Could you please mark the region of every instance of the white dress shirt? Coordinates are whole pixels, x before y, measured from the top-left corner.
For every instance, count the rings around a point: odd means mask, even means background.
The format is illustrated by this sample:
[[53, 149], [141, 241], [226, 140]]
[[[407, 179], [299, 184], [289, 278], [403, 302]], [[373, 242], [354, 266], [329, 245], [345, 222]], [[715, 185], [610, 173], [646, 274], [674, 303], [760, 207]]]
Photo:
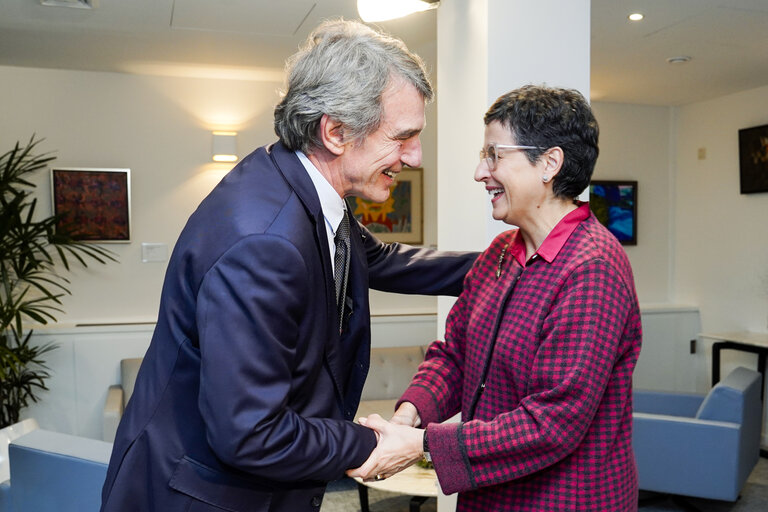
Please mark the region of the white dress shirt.
[[[302, 151], [294, 151], [306, 170], [314, 185], [320, 201], [326, 225], [326, 230], [331, 258], [332, 272], [333, 270], [335, 253], [336, 249], [334, 240], [336, 231], [342, 219], [346, 208], [346, 204], [333, 187]], [[354, 221], [350, 216], [350, 222]]]

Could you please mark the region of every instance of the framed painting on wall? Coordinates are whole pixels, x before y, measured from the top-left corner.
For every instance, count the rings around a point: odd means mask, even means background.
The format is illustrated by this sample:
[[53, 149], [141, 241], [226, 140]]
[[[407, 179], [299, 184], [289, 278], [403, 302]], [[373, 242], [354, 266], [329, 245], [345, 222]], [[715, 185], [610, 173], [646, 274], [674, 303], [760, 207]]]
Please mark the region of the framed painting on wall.
[[423, 170], [419, 168], [404, 168], [397, 176], [389, 198], [384, 203], [377, 203], [354, 197], [350, 202], [353, 216], [383, 242], [401, 242], [417, 245], [423, 243], [422, 226], [422, 177]]
[[764, 192], [768, 192], [768, 124], [739, 130], [740, 194], [746, 194]]
[[54, 214], [57, 218], [56, 228], [69, 233], [75, 240], [94, 242], [130, 242], [130, 169], [90, 168], [52, 168], [51, 173], [51, 184]]
[[603, 181], [595, 180], [590, 183], [590, 208], [597, 218], [624, 245], [637, 245], [637, 200], [638, 186], [637, 181]]

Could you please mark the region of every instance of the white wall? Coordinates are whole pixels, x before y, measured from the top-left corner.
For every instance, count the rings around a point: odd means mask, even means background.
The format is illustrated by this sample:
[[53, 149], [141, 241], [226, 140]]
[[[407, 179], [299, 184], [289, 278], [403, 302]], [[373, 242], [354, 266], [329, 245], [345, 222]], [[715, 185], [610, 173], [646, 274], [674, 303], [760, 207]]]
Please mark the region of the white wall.
[[[748, 330], [766, 332], [768, 326], [768, 193], [744, 195], [739, 193], [738, 129], [768, 123], [768, 86], [708, 101], [675, 108], [604, 103], [596, 102], [593, 108], [601, 128], [600, 154], [594, 177], [598, 179], [633, 179], [639, 182], [638, 245], [625, 247], [633, 267], [639, 297], [642, 304], [664, 303], [699, 306], [703, 332]], [[698, 160], [698, 148], [705, 148], [706, 159]]]
[[672, 202], [673, 184], [671, 180], [672, 161], [672, 134], [670, 125], [671, 107], [664, 107], [618, 104], [594, 102], [592, 108], [600, 127], [600, 151], [593, 178], [600, 180], [636, 180], [638, 184], [638, 244], [634, 246], [624, 246], [633, 268], [638, 296], [642, 303], [667, 303], [671, 301], [672, 269], [672, 236], [674, 228], [674, 211]]
[[[282, 84], [274, 81], [236, 80], [0, 67], [0, 81], [4, 93], [0, 108], [0, 150], [5, 153], [18, 140], [26, 142], [33, 133], [46, 140], [38, 147], [44, 151], [55, 151], [55, 165], [65, 167], [126, 167], [131, 169], [132, 203], [131, 243], [109, 245], [118, 256], [121, 263], [76, 270], [70, 275], [72, 296], [65, 298], [60, 324], [154, 321], [156, 316], [166, 263], [141, 263], [141, 242], [166, 243], [170, 252], [186, 220], [197, 205], [231, 166], [210, 162], [211, 130], [219, 128], [237, 129], [239, 153], [244, 155], [259, 146], [275, 140], [272, 111]], [[424, 135], [424, 232], [426, 245], [436, 244], [436, 110], [433, 105], [428, 111], [428, 127]], [[372, 298], [373, 314], [434, 313], [436, 306], [435, 298], [375, 293]], [[39, 206], [41, 214], [50, 214], [50, 189], [46, 170], [37, 175]], [[429, 59], [430, 51], [428, 47], [423, 55]]]
[[[55, 165], [66, 167], [126, 167], [131, 169], [132, 205], [131, 243], [108, 246], [119, 256], [120, 263], [72, 273], [72, 296], [65, 299], [63, 322], [84, 322], [147, 321], [155, 318], [166, 263], [141, 263], [141, 242], [159, 242], [168, 244], [169, 252], [190, 213], [229, 167], [210, 163], [211, 129], [228, 127], [239, 130], [239, 150], [243, 152], [274, 139], [271, 127], [271, 107], [277, 100], [278, 83], [143, 76], [125, 74], [0, 67], [0, 80], [6, 92], [0, 107], [0, 140], [5, 151], [17, 140], [25, 141], [34, 133], [45, 139], [39, 149], [56, 153]], [[50, 213], [50, 192], [47, 173], [39, 173], [38, 197], [42, 211]]]
[[[703, 329], [710, 332], [747, 330], [768, 332], [768, 193], [743, 195], [739, 193], [738, 129], [768, 124], [768, 86], [708, 101], [681, 107], [676, 128], [678, 134], [676, 192], [673, 198], [676, 221], [674, 254], [675, 300], [699, 304]], [[706, 160], [698, 160], [698, 148], [706, 148]]]

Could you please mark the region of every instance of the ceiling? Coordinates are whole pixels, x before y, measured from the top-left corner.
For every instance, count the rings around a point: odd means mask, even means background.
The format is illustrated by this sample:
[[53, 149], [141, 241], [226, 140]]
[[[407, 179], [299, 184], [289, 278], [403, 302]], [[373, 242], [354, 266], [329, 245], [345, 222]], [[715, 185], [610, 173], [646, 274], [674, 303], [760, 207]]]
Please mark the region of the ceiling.
[[[337, 16], [356, 19], [356, 0], [97, 0], [93, 10], [42, 6], [40, 0], [0, 0], [0, 65], [153, 74], [177, 74], [193, 76], [242, 77], [279, 76], [284, 62], [322, 19]], [[700, 101], [768, 84], [768, 0], [592, 0], [591, 96], [592, 100], [657, 105], [679, 105]], [[432, 43], [436, 36], [436, 14], [432, 11], [380, 24], [384, 29], [404, 39], [411, 46], [418, 47]], [[645, 14], [645, 20], [632, 24], [626, 16], [635, 10]], [[686, 64], [669, 64], [665, 59], [682, 55], [692, 57]]]

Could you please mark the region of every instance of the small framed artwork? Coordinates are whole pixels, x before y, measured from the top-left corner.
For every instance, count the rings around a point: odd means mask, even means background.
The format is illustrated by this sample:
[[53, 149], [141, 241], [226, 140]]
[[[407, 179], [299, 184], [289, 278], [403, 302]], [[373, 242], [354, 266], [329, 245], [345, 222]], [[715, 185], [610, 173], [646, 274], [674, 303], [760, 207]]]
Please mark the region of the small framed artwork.
[[69, 233], [75, 240], [93, 242], [130, 242], [130, 169], [94, 168], [52, 168], [51, 177], [54, 215], [58, 216], [56, 228]]
[[637, 245], [637, 210], [638, 186], [637, 181], [597, 181], [590, 182], [590, 208], [600, 222], [624, 245]]
[[740, 194], [746, 194], [764, 192], [768, 192], [768, 124], [739, 130], [739, 152], [740, 174]]
[[389, 198], [384, 203], [376, 203], [359, 198], [354, 198], [350, 201], [353, 216], [383, 242], [401, 242], [417, 245], [423, 243], [422, 227], [422, 184], [423, 170], [419, 168], [404, 168], [397, 176]]

